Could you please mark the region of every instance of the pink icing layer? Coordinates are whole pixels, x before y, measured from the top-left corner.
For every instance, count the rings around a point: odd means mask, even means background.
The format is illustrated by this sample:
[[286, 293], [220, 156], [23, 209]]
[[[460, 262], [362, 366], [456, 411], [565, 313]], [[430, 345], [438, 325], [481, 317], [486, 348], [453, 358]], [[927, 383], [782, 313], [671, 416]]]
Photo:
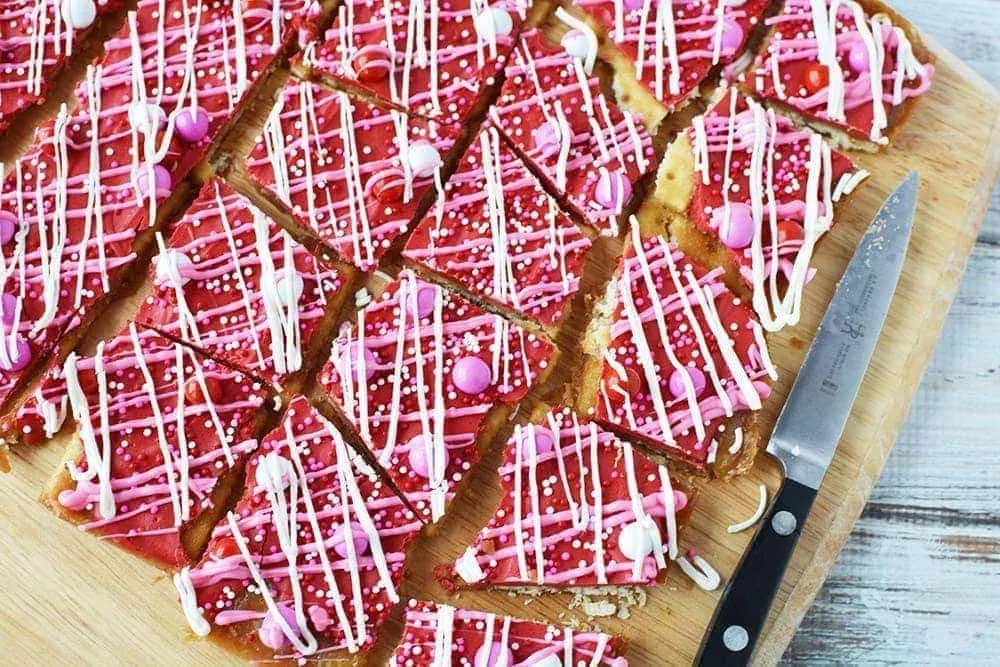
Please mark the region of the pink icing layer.
[[[155, 328], [248, 372], [278, 383], [300, 368], [314, 332], [344, 284], [338, 270], [316, 259], [245, 198], [215, 178], [204, 185], [199, 196], [176, 227], [168, 243], [153, 265], [155, 286], [136, 315], [136, 321]], [[180, 285], [171, 278], [170, 264], [176, 267]]]
[[[330, 359], [319, 375], [320, 383], [334, 404], [349, 419], [390, 477], [425, 520], [438, 520], [454, 491], [478, 457], [476, 450], [477, 432], [495, 404], [511, 405], [521, 400], [547, 366], [555, 350], [550, 342], [479, 308], [459, 296], [419, 279], [407, 269], [371, 304], [358, 314], [357, 325], [343, 330], [333, 344]], [[484, 388], [478, 376], [455, 374], [470, 365], [489, 371]]]
[[71, 355], [64, 366], [51, 368], [40, 389], [23, 405], [20, 413], [22, 428], [55, 432], [67, 416], [74, 420], [83, 453], [68, 466], [75, 485], [57, 496], [59, 504], [82, 522], [81, 527], [161, 565], [178, 566], [187, 563], [180, 532], [212, 504], [211, 494], [220, 476], [237, 466], [256, 445], [252, 438], [253, 415], [263, 406], [265, 393], [257, 383], [147, 329], [131, 326], [100, 346], [94, 356], [82, 358]]
[[[634, 65], [636, 78], [659, 100], [670, 109], [678, 108], [703, 83], [714, 68], [732, 63], [744, 52], [750, 35], [763, 17], [772, 0], [748, 0], [739, 3], [714, 0], [666, 0], [654, 2], [624, 0], [577, 0], [576, 4], [586, 10], [604, 26], [611, 40]], [[666, 25], [673, 25], [672, 32]]]
[[[335, 427], [320, 416], [303, 397], [291, 401], [282, 424], [268, 435], [247, 465], [245, 494], [231, 514], [216, 527], [203, 559], [188, 572], [197, 616], [215, 626], [236, 626], [230, 630], [264, 654], [278, 658], [318, 657], [331, 651], [369, 648], [396, 601], [406, 559], [406, 551], [423, 526], [398, 496], [394, 495], [347, 445]], [[265, 585], [271, 600], [264, 600], [259, 592]], [[284, 629], [278, 619], [279, 613], [285, 621]]]
[[[770, 392], [761, 328], [750, 306], [731, 293], [722, 281], [723, 269], [707, 270], [690, 260], [660, 236], [638, 241], [636, 231], [614, 278], [614, 294], [617, 299], [610, 330], [610, 342], [603, 355], [603, 369], [596, 399], [596, 420], [698, 467], [704, 467], [714, 458], [717, 442], [733, 415], [760, 407], [761, 402]], [[709, 378], [700, 394], [692, 383], [683, 383], [684, 393], [674, 397], [669, 387], [673, 371], [692, 366]]]
[[[833, 123], [857, 137], [882, 143], [893, 110], [907, 100], [924, 94], [930, 86], [934, 72], [933, 64], [919, 62], [914, 56], [908, 36], [900, 29], [893, 26], [884, 15], [877, 19], [864, 10], [862, 4], [852, 1], [838, 2], [837, 19], [831, 30], [828, 11], [819, 16], [813, 15], [811, 0], [787, 0], [779, 13], [766, 21], [773, 33], [747, 76], [752, 89], [761, 96], [788, 104], [812, 118]], [[833, 47], [830, 55], [824, 57], [818, 35]], [[843, 86], [836, 90], [830, 86], [831, 75], [842, 80]], [[830, 109], [831, 98], [842, 110]], [[815, 86], [817, 67], [822, 75]], [[833, 0], [825, 0], [828, 10]]]
[[367, 271], [374, 268], [392, 242], [409, 227], [419, 202], [429, 188], [442, 183], [441, 162], [452, 147], [458, 128], [408, 117], [401, 112], [385, 110], [324, 87], [292, 80], [287, 84], [247, 162], [251, 177], [288, 206], [299, 223], [333, 247], [344, 259]]
[[458, 168], [446, 184], [444, 197], [433, 206], [411, 235], [404, 256], [448, 277], [475, 295], [502, 305], [547, 325], [557, 325], [563, 318], [567, 304], [577, 291], [586, 253], [591, 243], [547, 194], [494, 128], [487, 125], [471, 143]]
[[[499, 470], [504, 495], [495, 513], [462, 560], [474, 557], [481, 571], [470, 577], [464, 566], [456, 565], [449, 579], [479, 586], [583, 586], [655, 584], [668, 559], [676, 555], [677, 514], [688, 505], [688, 494], [675, 487], [667, 468], [656, 464], [596, 424], [579, 418], [566, 409], [556, 409], [537, 423], [517, 428], [507, 445], [504, 461]], [[651, 529], [639, 530], [648, 521]]]
[[618, 235], [620, 214], [634, 190], [634, 183], [655, 167], [652, 143], [639, 116], [624, 110], [602, 93], [598, 79], [586, 72], [584, 60], [572, 56], [561, 46], [551, 46], [536, 29], [525, 34], [516, 44], [506, 70], [506, 79], [496, 104], [491, 110], [490, 117], [500, 127], [553, 191], [563, 197], [581, 218], [605, 235]]
[[[392, 667], [429, 667], [433, 665], [498, 665], [502, 652], [506, 652], [506, 665], [550, 664], [555, 659], [561, 664], [626, 667], [628, 662], [621, 654], [621, 643], [616, 637], [602, 633], [581, 631], [482, 612], [415, 600], [407, 603], [404, 634], [390, 661]], [[441, 643], [439, 638], [451, 638]]]
[[506, 59], [529, 4], [523, 0], [494, 0], [490, 3], [467, 0], [415, 0], [411, 3], [400, 0], [346, 0], [340, 8], [332, 26], [321, 43], [315, 45], [306, 61], [317, 69], [338, 79], [363, 88], [384, 100], [417, 113], [449, 122], [462, 122], [484, 89], [493, 84]]

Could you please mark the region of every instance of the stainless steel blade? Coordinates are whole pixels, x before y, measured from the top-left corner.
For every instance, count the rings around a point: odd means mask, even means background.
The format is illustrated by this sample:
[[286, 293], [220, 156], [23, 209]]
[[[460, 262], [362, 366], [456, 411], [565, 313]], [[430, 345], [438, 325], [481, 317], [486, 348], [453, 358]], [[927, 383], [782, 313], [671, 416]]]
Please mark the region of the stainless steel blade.
[[916, 206], [919, 178], [917, 172], [911, 172], [882, 205], [859, 244], [838, 286], [774, 429], [767, 450], [783, 463], [787, 476], [814, 489], [818, 488], [835, 451], [883, 326], [901, 271], [909, 241]]

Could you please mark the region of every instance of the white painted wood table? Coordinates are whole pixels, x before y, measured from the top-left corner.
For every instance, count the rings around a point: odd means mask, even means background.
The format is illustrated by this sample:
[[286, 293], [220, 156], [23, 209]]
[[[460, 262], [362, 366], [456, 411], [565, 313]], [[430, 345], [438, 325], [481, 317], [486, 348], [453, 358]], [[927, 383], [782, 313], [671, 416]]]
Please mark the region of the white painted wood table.
[[[1000, 335], [1000, 191], [995, 191], [983, 229], [946, 327], [903, 430], [863, 514], [785, 656], [787, 663], [956, 663], [997, 664], [1000, 659]], [[1000, 0], [889, 0], [893, 6], [994, 84], [1000, 88]]]

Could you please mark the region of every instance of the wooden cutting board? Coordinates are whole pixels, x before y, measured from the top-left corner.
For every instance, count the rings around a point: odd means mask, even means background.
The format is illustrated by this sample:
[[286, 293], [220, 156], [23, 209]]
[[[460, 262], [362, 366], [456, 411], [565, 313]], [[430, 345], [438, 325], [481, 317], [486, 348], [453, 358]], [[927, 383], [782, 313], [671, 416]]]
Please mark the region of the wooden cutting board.
[[[922, 189], [910, 254], [885, 330], [842, 441], [785, 578], [756, 658], [762, 663], [777, 663], [860, 513], [886, 459], [927, 364], [980, 227], [990, 192], [1000, 171], [1000, 95], [953, 55], [929, 43], [938, 56], [937, 81], [887, 153], [855, 156], [873, 174], [846, 209], [815, 260], [820, 271], [807, 289], [801, 324], [771, 339], [771, 354], [782, 375], [766, 408], [768, 425], [773, 423], [836, 283], [860, 235], [885, 196], [911, 168], [921, 170]], [[12, 664], [37, 662], [40, 655], [53, 664], [121, 663], [126, 664], [227, 664], [239, 661], [214, 644], [190, 638], [170, 580], [164, 573], [54, 518], [36, 500], [62, 455], [59, 442], [46, 447], [14, 453], [12, 474], [0, 477], [0, 614], [0, 661]], [[663, 585], [648, 592], [644, 605], [632, 604], [629, 618], [589, 618], [571, 596], [514, 597], [498, 591], [450, 597], [432, 580], [433, 566], [453, 560], [487, 520], [498, 497], [495, 454], [486, 459], [473, 483], [434, 535], [420, 541], [403, 593], [542, 620], [590, 623], [630, 639], [632, 664], [643, 666], [691, 663], [721, 593], [698, 590], [676, 567]], [[725, 527], [749, 516], [757, 506], [758, 484], [765, 484], [773, 494], [778, 484], [777, 468], [763, 456], [753, 473], [730, 484], [709, 483], [680, 542], [683, 548], [693, 547], [726, 577], [732, 572], [752, 532], [729, 535]], [[372, 661], [379, 665], [400, 633], [398, 611]]]

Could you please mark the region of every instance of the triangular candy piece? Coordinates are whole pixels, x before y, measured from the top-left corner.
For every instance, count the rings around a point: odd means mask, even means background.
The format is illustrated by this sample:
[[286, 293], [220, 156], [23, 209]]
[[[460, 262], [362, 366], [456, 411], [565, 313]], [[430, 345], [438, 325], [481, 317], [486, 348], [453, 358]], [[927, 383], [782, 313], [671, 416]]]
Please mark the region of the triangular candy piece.
[[880, 1], [786, 0], [778, 14], [766, 21], [771, 30], [764, 47], [746, 78], [747, 85], [759, 96], [800, 113], [823, 128], [832, 129], [864, 144], [884, 146], [912, 109], [916, 99], [929, 89], [934, 73], [933, 57], [923, 49], [912, 26]]
[[668, 203], [678, 208], [697, 230], [717, 240], [752, 292], [752, 304], [765, 329], [774, 331], [798, 322], [804, 286], [813, 275], [811, 264], [816, 245], [835, 222], [837, 204], [868, 176], [845, 155], [833, 150], [817, 133], [797, 128], [790, 120], [731, 90], [704, 115], [695, 119], [693, 126], [670, 147], [662, 167], [663, 178], [673, 190], [692, 193], [686, 201], [683, 195]]
[[154, 263], [155, 285], [134, 319], [138, 322], [185, 342], [244, 371], [278, 384], [301, 368], [311, 349], [313, 335], [330, 327], [329, 317], [343, 300], [345, 294], [343, 272], [314, 257], [246, 199], [223, 182], [214, 178], [204, 185], [199, 196], [176, 228]]
[[233, 472], [256, 447], [254, 428], [266, 395], [260, 384], [152, 331], [131, 325], [116, 337], [99, 345], [94, 356], [82, 358], [72, 353], [63, 367], [52, 370], [37, 394], [22, 407], [21, 421], [31, 428], [56, 432], [66, 416], [76, 423], [75, 453], [46, 493], [46, 502], [60, 515], [142, 557], [166, 567], [188, 563], [187, 546], [184, 534], [217, 500], [212, 494], [219, 480]]
[[[585, 338], [584, 349], [593, 359], [588, 365], [586, 405], [592, 407], [595, 420], [666, 455], [703, 470], [716, 461], [720, 446], [738, 449], [745, 438], [740, 428], [750, 412], [758, 409], [770, 392], [769, 375], [775, 372], [768, 359], [763, 333], [752, 309], [724, 286], [722, 268], [707, 270], [679, 252], [676, 247], [660, 236], [639, 240], [638, 225], [633, 225], [632, 239]], [[752, 458], [751, 447], [743, 450]]]
[[288, 206], [299, 224], [334, 249], [346, 261], [366, 271], [373, 269], [395, 239], [408, 229], [421, 201], [431, 188], [443, 187], [441, 168], [457, 133], [457, 128], [407, 116], [400, 111], [383, 109], [338, 91], [293, 79], [287, 83], [246, 163], [252, 180]]
[[463, 123], [483, 92], [494, 83], [504, 64], [526, 14], [528, 3], [524, 0], [452, 0], [446, 4], [433, 0], [347, 0], [341, 4], [333, 24], [322, 42], [308, 47], [302, 63], [345, 84], [359, 87], [385, 101], [414, 113], [448, 122]]
[[592, 61], [584, 48], [587, 42], [572, 33], [559, 45], [550, 45], [538, 30], [526, 33], [516, 44], [506, 70], [506, 80], [490, 115], [553, 192], [564, 198], [580, 217], [603, 235], [618, 235], [621, 212], [631, 199], [637, 181], [655, 167], [652, 143], [640, 117], [622, 108], [602, 93], [598, 78], [591, 73]]
[[397, 591], [403, 575], [407, 550], [423, 525], [345, 442], [340, 433], [301, 397], [292, 400], [281, 425], [266, 436], [246, 467], [244, 496], [217, 526], [201, 561], [173, 577], [190, 628], [202, 637], [213, 631], [235, 638], [261, 658], [284, 660], [326, 657], [337, 651], [345, 655], [369, 649], [399, 597]]
[[592, 244], [576, 225], [566, 216], [500, 136], [496, 129], [487, 124], [472, 142], [445, 188], [444, 197], [433, 206], [411, 235], [403, 255], [429, 271], [442, 275], [460, 289], [550, 327], [558, 327], [573, 296], [578, 290], [586, 253]]
[[480, 308], [439, 286], [424, 282], [407, 269], [358, 315], [356, 326], [345, 328], [333, 344], [330, 360], [323, 368], [318, 379], [332, 404], [347, 418], [395, 484], [425, 521], [436, 521], [443, 515], [446, 505], [478, 457], [477, 439], [489, 437], [497, 430], [499, 417], [524, 397], [555, 363], [556, 349], [551, 342]]
[[580, 419], [567, 409], [556, 409], [531, 425], [517, 427], [509, 443], [499, 473], [504, 495], [492, 519], [456, 563], [444, 582], [447, 586], [506, 586], [583, 587], [655, 584], [677, 551], [676, 537], [680, 517], [689, 515], [692, 490], [671, 479], [670, 472], [593, 422]]
[[669, 110], [678, 109], [691, 97], [716, 69], [734, 62], [744, 53], [751, 34], [760, 24], [772, 0], [748, 0], [737, 2], [714, 0], [661, 1], [625, 0], [575, 0], [575, 4], [585, 10], [604, 27], [608, 36], [631, 65], [631, 75]]
[[587, 665], [593, 667], [627, 667], [628, 661], [623, 657], [624, 642], [615, 636], [597, 632], [578, 631], [568, 628], [424, 601], [412, 600], [407, 603], [403, 637], [390, 660], [391, 667], [428, 667], [440, 665], [471, 665], [475, 666], [512, 665]]

